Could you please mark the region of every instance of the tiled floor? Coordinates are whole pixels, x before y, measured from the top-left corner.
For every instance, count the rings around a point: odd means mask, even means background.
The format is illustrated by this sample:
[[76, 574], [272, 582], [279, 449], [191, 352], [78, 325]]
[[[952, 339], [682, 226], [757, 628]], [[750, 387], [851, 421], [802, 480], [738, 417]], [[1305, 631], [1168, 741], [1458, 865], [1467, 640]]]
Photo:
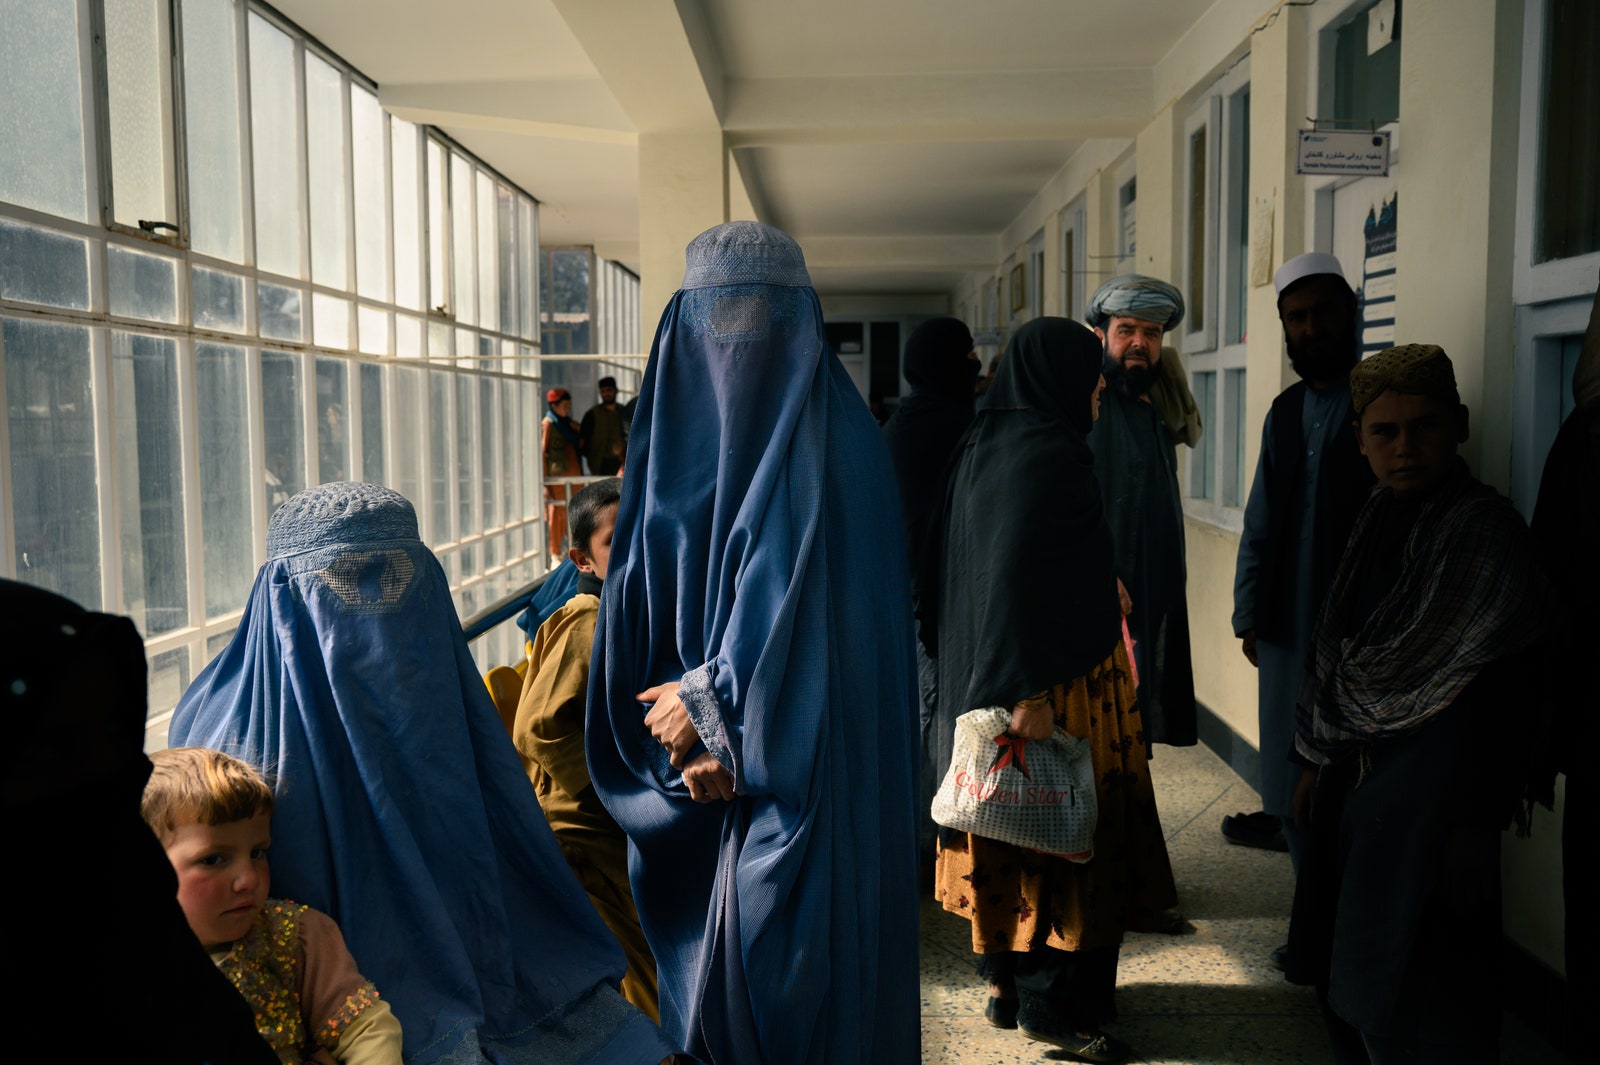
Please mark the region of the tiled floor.
[[[1160, 808], [1183, 911], [1194, 931], [1179, 936], [1129, 935], [1122, 950], [1117, 998], [1119, 1020], [1107, 1029], [1133, 1046], [1135, 1063], [1217, 1065], [1333, 1062], [1312, 990], [1288, 984], [1268, 960], [1269, 951], [1285, 942], [1293, 881], [1287, 855], [1227, 844], [1218, 830], [1224, 814], [1260, 809], [1256, 793], [1205, 747], [1189, 748], [1158, 747], [1153, 766]], [[986, 1065], [1053, 1060], [1046, 1046], [988, 1025], [983, 1016], [985, 991], [972, 970], [969, 924], [924, 897], [922, 916], [923, 1062], [927, 1065]], [[1508, 1016], [1502, 1041], [1502, 1065], [1533, 1065], [1561, 1059]]]

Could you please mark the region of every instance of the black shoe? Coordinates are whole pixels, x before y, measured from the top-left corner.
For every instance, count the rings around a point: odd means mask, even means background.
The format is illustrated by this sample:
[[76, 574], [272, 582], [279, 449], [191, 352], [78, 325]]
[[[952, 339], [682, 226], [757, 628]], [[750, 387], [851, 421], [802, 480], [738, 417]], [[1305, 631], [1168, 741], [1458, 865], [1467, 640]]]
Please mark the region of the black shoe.
[[988, 996], [985, 1011], [985, 1016], [989, 1024], [995, 1027], [1003, 1029], [1015, 1029], [1019, 1026], [1017, 1022], [1018, 998], [1000, 998]]
[[1270, 953], [1269, 958], [1272, 965], [1280, 971], [1287, 972], [1289, 947], [1286, 944], [1275, 949]]
[[1073, 1060], [1111, 1065], [1124, 1061], [1131, 1055], [1131, 1046], [1105, 1033], [1094, 1033], [1085, 1037], [1065, 1026], [1051, 1023], [1037, 1026], [1021, 1026], [1021, 1032], [1030, 1039], [1059, 1047]]
[[1224, 817], [1221, 830], [1225, 838], [1232, 843], [1280, 852], [1287, 852], [1288, 847], [1279, 818], [1263, 811], [1249, 814], [1241, 813]]

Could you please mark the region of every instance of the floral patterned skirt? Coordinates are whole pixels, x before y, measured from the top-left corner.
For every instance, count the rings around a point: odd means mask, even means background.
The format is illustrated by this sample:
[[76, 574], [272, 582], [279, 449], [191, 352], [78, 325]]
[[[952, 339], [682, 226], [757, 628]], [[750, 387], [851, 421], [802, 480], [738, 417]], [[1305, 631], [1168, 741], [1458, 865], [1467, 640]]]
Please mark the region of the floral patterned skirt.
[[1054, 948], [1073, 952], [1119, 945], [1125, 931], [1156, 931], [1162, 927], [1162, 912], [1176, 905], [1176, 891], [1154, 795], [1141, 719], [1125, 646], [1119, 641], [1110, 657], [1083, 676], [1052, 687], [1056, 723], [1074, 736], [1086, 739], [1091, 747], [1100, 809], [1091, 861], [1081, 864], [969, 834], [963, 844], [939, 849], [934, 890], [945, 909], [971, 920], [974, 952], [981, 954]]

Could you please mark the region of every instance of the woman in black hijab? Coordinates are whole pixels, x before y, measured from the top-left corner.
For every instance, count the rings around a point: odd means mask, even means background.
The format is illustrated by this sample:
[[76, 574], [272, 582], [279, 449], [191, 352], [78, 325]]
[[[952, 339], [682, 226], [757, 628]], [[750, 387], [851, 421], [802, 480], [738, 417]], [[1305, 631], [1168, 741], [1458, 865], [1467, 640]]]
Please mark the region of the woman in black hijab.
[[911, 390], [883, 428], [898, 486], [912, 572], [916, 573], [917, 553], [926, 535], [929, 518], [942, 505], [944, 481], [951, 453], [974, 417], [975, 398], [974, 387], [981, 368], [968, 327], [958, 319], [940, 316], [921, 323], [908, 337], [903, 354], [903, 374]]
[[[959, 319], [939, 316], [919, 324], [907, 339], [903, 354], [903, 374], [911, 389], [883, 429], [895, 474], [911, 572], [916, 577], [920, 549], [927, 537], [930, 519], [941, 511], [950, 456], [974, 417], [975, 399], [974, 386], [981, 368], [970, 331]], [[918, 882], [929, 883], [935, 851], [935, 827], [927, 812], [941, 778], [934, 773], [934, 756], [929, 745], [929, 734], [937, 703], [937, 673], [935, 665], [919, 645], [917, 654], [921, 748], [921, 793], [918, 848], [924, 868]]]
[[1080, 1061], [1119, 1062], [1130, 1048], [1099, 1030], [1116, 1016], [1113, 999], [1119, 947], [1125, 930], [1157, 930], [1161, 911], [1175, 904], [1175, 890], [1154, 799], [1135, 688], [1122, 635], [1112, 547], [1086, 437], [1099, 410], [1101, 346], [1088, 329], [1065, 318], [1039, 318], [1023, 326], [1012, 339], [982, 409], [958, 447], [919, 581], [923, 643], [937, 659], [940, 697], [933, 737], [941, 779], [950, 762], [956, 717], [971, 709], [998, 705], [1012, 710], [1011, 734], [1028, 739], [1046, 739], [1057, 726], [1089, 742], [1100, 807], [1092, 861], [1081, 864], [976, 836], [941, 830], [935, 892], [947, 909], [970, 919], [980, 972], [990, 983], [989, 1021], [1065, 1049]]

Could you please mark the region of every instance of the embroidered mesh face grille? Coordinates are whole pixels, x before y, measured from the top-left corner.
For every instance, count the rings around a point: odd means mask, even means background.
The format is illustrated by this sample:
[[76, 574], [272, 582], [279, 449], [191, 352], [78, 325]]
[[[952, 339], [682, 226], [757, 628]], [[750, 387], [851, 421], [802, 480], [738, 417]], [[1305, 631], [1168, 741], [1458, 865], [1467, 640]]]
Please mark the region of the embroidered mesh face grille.
[[707, 325], [714, 336], [720, 340], [740, 339], [766, 332], [770, 324], [771, 314], [770, 304], [764, 296], [755, 294], [731, 294], [718, 297], [708, 318]]
[[415, 576], [415, 566], [405, 551], [397, 549], [367, 552], [355, 551], [339, 555], [323, 569], [315, 571], [329, 590], [339, 597], [346, 606], [361, 612], [386, 613], [397, 607]]

